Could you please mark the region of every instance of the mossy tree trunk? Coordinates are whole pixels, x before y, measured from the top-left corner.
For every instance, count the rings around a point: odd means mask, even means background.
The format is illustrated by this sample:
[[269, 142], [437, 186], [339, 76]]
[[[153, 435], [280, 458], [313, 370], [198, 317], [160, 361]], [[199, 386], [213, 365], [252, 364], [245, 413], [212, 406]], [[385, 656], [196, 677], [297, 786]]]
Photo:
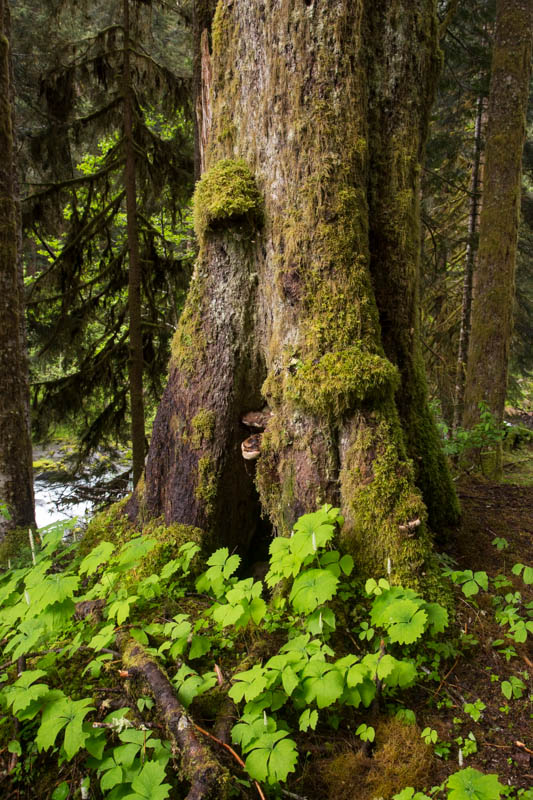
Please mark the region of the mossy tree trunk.
[[14, 167], [12, 109], [12, 89], [10, 77], [9, 10], [7, 0], [0, 0], [0, 254], [0, 503], [7, 505], [11, 518], [9, 522], [0, 515], [0, 538], [9, 528], [35, 526], [32, 466], [32, 451], [29, 424], [27, 363], [23, 338], [23, 304], [22, 281], [17, 250], [18, 238]]
[[[206, 528], [219, 541], [245, 544], [262, 509], [278, 534], [287, 533], [298, 515], [328, 501], [341, 505], [346, 519], [342, 537], [365, 573], [385, 571], [416, 584], [430, 564], [432, 548], [425, 502], [435, 526], [456, 520], [457, 504], [429, 410], [418, 342], [418, 272], [419, 264], [418, 173], [438, 64], [436, 12], [433, 0], [400, 0], [396, 2], [272, 0], [258, 4], [219, 0], [212, 28], [212, 125], [206, 157], [207, 170], [195, 191], [195, 222], [201, 250], [187, 303], [175, 337], [169, 384], [157, 415], [147, 465], [145, 491], [135, 498], [143, 512]], [[255, 481], [241, 458], [240, 444], [247, 434], [239, 418], [267, 402], [272, 413], [262, 440]]]
[[[471, 330], [466, 380], [463, 425], [471, 429], [479, 419], [478, 403], [483, 400], [498, 422], [502, 422], [506, 393], [514, 295], [514, 283], [521, 191], [521, 165], [530, 79], [533, 32], [533, 6], [530, 0], [498, 0], [496, 11], [496, 24], [491, 71], [486, 146], [477, 268], [474, 275]], [[485, 465], [494, 477], [501, 475], [502, 461], [501, 447], [495, 450], [490, 465]]]

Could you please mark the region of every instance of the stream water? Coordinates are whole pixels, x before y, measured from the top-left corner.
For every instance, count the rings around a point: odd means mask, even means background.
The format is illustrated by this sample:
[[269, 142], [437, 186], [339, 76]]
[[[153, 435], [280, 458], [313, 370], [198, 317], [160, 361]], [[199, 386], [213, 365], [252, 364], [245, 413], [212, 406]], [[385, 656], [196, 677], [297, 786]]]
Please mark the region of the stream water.
[[101, 507], [122, 497], [130, 490], [130, 478], [127, 460], [124, 453], [117, 450], [96, 453], [93, 457], [80, 468], [76, 463], [76, 454], [65, 444], [48, 443], [34, 448], [34, 483], [36, 522], [39, 528], [73, 517], [81, 519], [90, 517]]

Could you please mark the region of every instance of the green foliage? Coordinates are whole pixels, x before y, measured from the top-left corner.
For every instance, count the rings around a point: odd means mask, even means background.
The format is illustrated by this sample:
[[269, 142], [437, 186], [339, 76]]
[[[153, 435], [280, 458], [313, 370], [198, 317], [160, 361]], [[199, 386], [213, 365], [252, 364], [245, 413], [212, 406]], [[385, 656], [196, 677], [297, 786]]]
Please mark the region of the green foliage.
[[496, 775], [484, 775], [477, 770], [471, 768], [467, 768], [456, 773], [449, 778], [447, 782], [447, 786], [450, 790], [448, 794], [448, 800], [499, 800], [504, 789], [504, 787], [500, 784]]
[[519, 678], [515, 676], [510, 676], [508, 680], [502, 681], [501, 686], [502, 694], [509, 700], [513, 698], [516, 699], [521, 698], [524, 692], [527, 688], [526, 684]]
[[454, 583], [459, 584], [464, 595], [469, 598], [477, 594], [481, 589], [488, 591], [488, 577], [486, 572], [482, 571], [473, 572], [472, 570], [457, 571], [445, 570], [444, 574], [451, 579]]
[[[195, 705], [219, 696], [219, 653], [263, 631], [273, 632], [276, 650], [260, 662], [245, 663], [231, 677], [228, 693], [240, 712], [231, 734], [233, 743], [239, 746], [249, 777], [272, 786], [274, 793], [296, 768], [299, 757], [296, 732], [306, 733], [326, 724], [337, 725], [344, 715], [355, 716], [355, 734], [371, 744], [376, 732], [365, 711], [378, 699], [396, 703], [399, 695], [428, 673], [428, 662], [438, 677], [438, 661], [451, 653], [438, 638], [449, 622], [445, 608], [383, 578], [368, 580], [363, 590], [357, 579], [350, 579], [354, 561], [333, 548], [342, 519], [337, 508], [327, 505], [298, 519], [291, 536], [272, 540], [270, 566], [265, 580], [273, 595], [267, 604], [261, 582], [237, 576], [241, 558], [222, 547], [207, 559], [205, 571], [195, 578], [191, 566], [200, 548], [194, 541], [181, 544], [176, 557], [149, 575], [139, 566], [148, 563], [157, 539], [132, 533], [126, 542], [101, 540], [89, 551], [64, 542], [62, 529], [48, 531], [34, 561], [0, 575], [0, 630], [4, 659], [25, 655], [33, 661], [19, 676], [9, 667], [0, 684], [0, 703], [3, 710], [19, 721], [20, 734], [9, 746], [23, 761], [32, 749], [83, 767], [110, 800], [169, 796], [173, 776], [168, 771], [169, 749], [149, 731], [132, 725], [129, 709], [107, 716], [104, 730], [90, 725], [97, 713], [92, 690], [108, 671], [118, 629], [127, 623], [129, 634], [166, 668], [180, 702], [193, 713]], [[339, 601], [353, 611], [355, 639], [361, 643], [355, 652], [336, 652]], [[495, 785], [465, 771], [456, 783], [446, 787], [451, 793]], [[60, 679], [61, 670], [74, 665], [79, 678], [68, 696]], [[100, 613], [77, 619], [75, 607], [96, 602]], [[144, 694], [136, 699], [137, 712], [154, 712], [152, 697]], [[434, 729], [425, 728], [421, 737], [438, 751], [441, 744]], [[465, 712], [478, 720], [484, 707], [480, 700], [465, 706]], [[518, 678], [508, 680], [512, 696], [519, 697], [526, 685]], [[474, 738], [456, 739], [465, 756], [476, 746]], [[481, 576], [458, 573], [457, 581], [462, 587], [469, 579], [484, 584]], [[54, 650], [44, 658], [30, 655], [40, 648]], [[407, 788], [400, 797], [417, 797]], [[159, 613], [162, 603], [174, 612]], [[196, 592], [194, 604], [189, 601], [190, 592]], [[510, 697], [504, 681], [502, 693]]]
[[[477, 770], [469, 767], [461, 770], [451, 775], [442, 786], [434, 788], [431, 793], [431, 797], [442, 797], [445, 790], [447, 800], [499, 800], [505, 793], [505, 787], [499, 783], [497, 775], [485, 775]], [[400, 792], [394, 795], [393, 800], [430, 800], [430, 796], [421, 792], [417, 792], [411, 787], [407, 787]]]
[[492, 451], [506, 438], [506, 427], [497, 421], [484, 402], [479, 402], [479, 409], [480, 420], [470, 431], [458, 427], [453, 433], [445, 423], [441, 422], [440, 427], [446, 454], [453, 457], [461, 464], [461, 458], [467, 453], [470, 459], [476, 453], [478, 469], [483, 473], [483, 456]]
[[464, 712], [468, 714], [475, 722], [479, 721], [486, 706], [479, 698], [473, 703], [465, 703], [463, 709], [464, 707]]

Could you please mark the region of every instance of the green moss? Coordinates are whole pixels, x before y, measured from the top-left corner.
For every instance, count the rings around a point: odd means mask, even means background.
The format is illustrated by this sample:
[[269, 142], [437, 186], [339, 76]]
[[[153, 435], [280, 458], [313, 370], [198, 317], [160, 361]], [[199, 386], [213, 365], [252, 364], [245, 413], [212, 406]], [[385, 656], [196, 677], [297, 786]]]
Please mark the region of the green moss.
[[[425, 571], [432, 563], [432, 541], [426, 526], [426, 510], [420, 494], [415, 487], [412, 464], [405, 456], [402, 432], [393, 409], [389, 406], [387, 410], [374, 412], [373, 424], [364, 425], [355, 437], [345, 457], [341, 475], [343, 506], [346, 510], [346, 521], [342, 534], [345, 548], [354, 555], [362, 575], [380, 577], [389, 573], [395, 581], [416, 587], [421, 585]], [[410, 528], [409, 523], [416, 523]]]
[[0, 565], [7, 565], [11, 563], [12, 567], [22, 564], [28, 564], [31, 560], [31, 552], [29, 540], [28, 529], [24, 528], [14, 528], [6, 531], [3, 539], [0, 544]]
[[380, 355], [364, 352], [358, 344], [340, 351], [327, 353], [317, 360], [303, 362], [295, 371], [294, 375], [286, 374], [285, 387], [285, 397], [293, 404], [317, 415], [330, 416], [338, 420], [348, 411], [370, 400], [379, 401], [382, 396], [390, 395], [391, 390], [395, 389], [399, 380], [397, 369], [385, 358]]
[[360, 751], [346, 751], [321, 764], [319, 768], [328, 788], [328, 793], [323, 795], [329, 800], [353, 800], [353, 786], [358, 786], [357, 795], [358, 800], [378, 800], [378, 798], [390, 798], [407, 786], [413, 786], [421, 790], [429, 783], [434, 765], [434, 758], [430, 747], [422, 740], [420, 728], [416, 725], [405, 724], [396, 719], [381, 719], [377, 721], [372, 721], [376, 731], [375, 750], [372, 758], [367, 757]]
[[211, 441], [215, 428], [216, 416], [213, 411], [203, 409], [195, 415], [191, 421], [191, 426], [192, 430], [191, 441], [192, 445], [195, 449], [199, 449], [203, 444]]
[[143, 529], [143, 536], [157, 541], [155, 547], [144, 557], [142, 563], [136, 567], [132, 575], [137, 581], [154, 574], [159, 574], [162, 568], [170, 561], [178, 556], [180, 547], [187, 542], [193, 542], [200, 546], [201, 550], [191, 563], [191, 572], [195, 575], [200, 573], [204, 567], [205, 551], [205, 533], [199, 528], [189, 525], [174, 523], [167, 526], [163, 523], [162, 519], [158, 518], [150, 521]]
[[187, 300], [171, 344], [171, 351], [170, 368], [176, 367], [182, 372], [185, 378], [192, 376], [201, 365], [201, 358], [206, 349], [206, 342], [203, 327], [203, 322], [200, 311], [205, 290], [205, 277], [201, 270], [202, 266], [199, 258], [189, 290]]
[[124, 512], [124, 508], [130, 498], [126, 497], [93, 517], [79, 545], [79, 554], [86, 555], [101, 541], [108, 541], [120, 546], [138, 534], [139, 530], [132, 523]]
[[198, 462], [198, 475], [195, 493], [195, 497], [203, 502], [206, 514], [212, 513], [217, 494], [218, 478], [213, 458], [207, 455], [200, 458]]
[[254, 177], [245, 162], [241, 160], [222, 159], [206, 171], [196, 186], [193, 199], [193, 218], [196, 235], [200, 241], [207, 230], [221, 224], [237, 221], [244, 221], [256, 226], [262, 219], [262, 205], [261, 196], [257, 188]]

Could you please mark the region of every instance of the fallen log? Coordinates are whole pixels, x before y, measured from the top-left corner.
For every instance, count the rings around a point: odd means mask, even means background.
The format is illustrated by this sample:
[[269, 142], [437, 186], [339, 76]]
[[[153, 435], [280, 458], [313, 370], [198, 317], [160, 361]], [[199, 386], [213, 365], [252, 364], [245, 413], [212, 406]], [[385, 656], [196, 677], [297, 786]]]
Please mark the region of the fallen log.
[[117, 642], [122, 655], [122, 661], [130, 679], [139, 680], [146, 685], [153, 697], [157, 708], [160, 723], [164, 726], [167, 736], [181, 754], [181, 765], [183, 777], [191, 784], [186, 800], [224, 800], [229, 792], [229, 773], [215, 757], [205, 742], [199, 739], [183, 705], [177, 699], [170, 681], [160, 666], [149, 656], [141, 645], [125, 633], [118, 633]]

